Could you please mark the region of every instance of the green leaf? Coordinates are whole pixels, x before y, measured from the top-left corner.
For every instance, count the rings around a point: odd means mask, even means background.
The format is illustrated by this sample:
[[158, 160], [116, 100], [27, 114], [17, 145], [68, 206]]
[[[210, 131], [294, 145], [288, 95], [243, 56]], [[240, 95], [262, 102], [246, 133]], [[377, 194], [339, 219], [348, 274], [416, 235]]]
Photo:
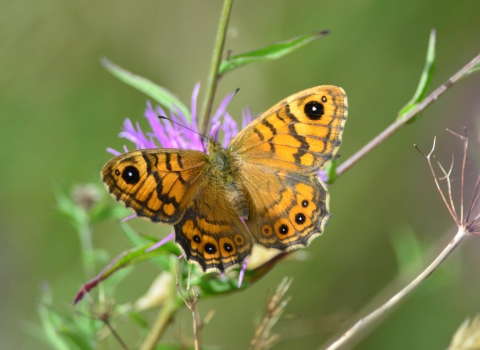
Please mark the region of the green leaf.
[[334, 183], [336, 179], [337, 175], [336, 171], [338, 164], [338, 158], [334, 158], [330, 163], [329, 162], [325, 168], [328, 178], [328, 180], [327, 182], [329, 185]]
[[88, 226], [89, 222], [89, 218], [86, 212], [73, 201], [65, 187], [61, 187], [56, 190], [57, 208], [58, 212], [63, 216], [67, 218], [70, 223], [78, 230], [82, 229], [83, 227]]
[[[435, 58], [436, 33], [435, 29], [432, 29], [430, 35], [426, 59], [423, 71], [416, 91], [414, 95], [410, 101], [399, 111], [397, 119], [401, 119], [411, 110], [417, 106], [426, 96], [432, 80], [434, 75], [435, 67]], [[408, 121], [412, 122], [418, 119], [420, 115], [418, 114]]]
[[141, 246], [148, 243], [155, 242], [154, 240], [150, 240], [134, 231], [127, 223], [123, 222], [120, 223], [120, 229], [121, 227], [123, 233], [132, 245], [136, 247]]
[[81, 334], [80, 334], [74, 329], [68, 328], [70, 327], [60, 326], [57, 330], [58, 334], [62, 335], [70, 344], [70, 349], [87, 350], [95, 350], [96, 346], [92, 342], [87, 339]]
[[131, 215], [131, 211], [126, 208], [121, 206], [117, 204], [112, 205], [103, 203], [104, 202], [100, 202], [93, 207], [89, 213], [91, 223], [94, 223], [110, 219], [122, 219], [130, 215]]
[[119, 270], [126, 267], [131, 266], [140, 262], [158, 257], [167, 254], [179, 254], [179, 248], [172, 242], [168, 242], [156, 249], [151, 251], [146, 251], [156, 243], [148, 243], [138, 247], [125, 251], [114, 259], [102, 272], [85, 284], [77, 294], [74, 300], [74, 304], [81, 300], [86, 293], [98, 285], [102, 281], [106, 279]]
[[419, 269], [423, 266], [423, 258], [424, 252], [414, 232], [409, 228], [404, 228], [406, 229], [397, 230], [391, 237], [392, 246], [394, 250], [397, 260], [397, 264], [399, 268], [399, 273], [403, 273], [408, 270], [415, 266]]
[[42, 327], [30, 327], [30, 332], [40, 340], [49, 345], [49, 348], [57, 350], [73, 350], [94, 349], [96, 342], [96, 333], [100, 328], [102, 324], [98, 321], [91, 320], [80, 311], [74, 314], [69, 310], [65, 312], [56, 309], [52, 304], [52, 294], [50, 290], [47, 286], [43, 291], [39, 305], [38, 310], [40, 316]]
[[222, 277], [221, 275], [209, 273], [210, 274], [204, 274], [197, 279], [191, 279], [191, 286], [196, 286], [200, 288], [202, 297], [212, 296], [220, 294], [223, 294], [234, 291], [238, 291], [238, 278]]
[[38, 310], [40, 317], [43, 329], [44, 335], [40, 340], [45, 341], [52, 349], [61, 350], [69, 350], [68, 346], [64, 339], [57, 333], [57, 326], [60, 320], [57, 315], [51, 313], [47, 306], [43, 304], [39, 304]]
[[472, 67], [466, 74], [466, 75], [474, 73], [480, 71], [480, 63], [478, 63]]
[[218, 75], [220, 76], [236, 68], [252, 63], [269, 61], [271, 60], [280, 58], [288, 54], [314, 40], [322, 37], [328, 34], [330, 30], [325, 30], [323, 31], [315, 32], [296, 37], [286, 41], [282, 41], [259, 49], [237, 55], [229, 56], [220, 63]]
[[[125, 223], [121, 223], [121, 227], [123, 232], [126, 236], [133, 246], [140, 246], [149, 243], [155, 243], [160, 242], [158, 238], [143, 234], [139, 234], [131, 229], [129, 225]], [[177, 256], [181, 254], [180, 250], [173, 240], [169, 240], [161, 246], [157, 248], [161, 251], [168, 253], [172, 253]], [[161, 255], [152, 261], [157, 264], [162, 271], [169, 269], [169, 263], [167, 255]]]
[[139, 313], [135, 311], [132, 311], [128, 312], [128, 317], [140, 327], [143, 331], [148, 332], [148, 331], [150, 328], [150, 326], [146, 319]]
[[189, 109], [172, 93], [167, 89], [154, 83], [146, 78], [136, 75], [128, 71], [113, 63], [106, 58], [102, 58], [101, 61], [105, 68], [116, 77], [122, 81], [137, 89], [153, 99], [163, 106], [170, 110], [175, 112], [178, 110], [189, 120], [191, 120], [191, 115]]

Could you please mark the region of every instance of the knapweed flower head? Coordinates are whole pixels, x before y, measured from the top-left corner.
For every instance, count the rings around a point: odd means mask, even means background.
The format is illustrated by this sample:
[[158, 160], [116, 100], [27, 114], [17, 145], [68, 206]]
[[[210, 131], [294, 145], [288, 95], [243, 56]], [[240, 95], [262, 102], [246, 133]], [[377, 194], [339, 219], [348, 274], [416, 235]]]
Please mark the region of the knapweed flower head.
[[[147, 107], [145, 111], [145, 116], [151, 128], [150, 132], [143, 132], [138, 121], [134, 125], [128, 117], [125, 121], [119, 136], [128, 140], [135, 144], [135, 149], [164, 148], [175, 148], [205, 151], [205, 141], [200, 134], [197, 123], [197, 101], [200, 85], [196, 84], [193, 91], [191, 102], [191, 119], [184, 115], [178, 107], [176, 111], [171, 111], [167, 114], [160, 106], [152, 107], [151, 103], [147, 100]], [[238, 125], [226, 110], [234, 93], [230, 93], [223, 99], [213, 117], [208, 135], [205, 136], [214, 137], [219, 129], [223, 134], [222, 146], [226, 147], [231, 140], [238, 132]], [[251, 109], [242, 111], [242, 128], [249, 124], [253, 119]], [[115, 155], [119, 155], [122, 153], [108, 147], [107, 151]], [[167, 119], [159, 118], [159, 116], [164, 116], [174, 121], [173, 123]], [[129, 151], [125, 145], [124, 152]]]

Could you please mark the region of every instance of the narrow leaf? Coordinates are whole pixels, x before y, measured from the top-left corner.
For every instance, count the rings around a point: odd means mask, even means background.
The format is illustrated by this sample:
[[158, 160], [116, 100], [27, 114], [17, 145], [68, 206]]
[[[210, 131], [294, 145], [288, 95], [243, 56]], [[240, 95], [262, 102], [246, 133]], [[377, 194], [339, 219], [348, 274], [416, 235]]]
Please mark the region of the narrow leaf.
[[290, 39], [286, 41], [282, 41], [259, 49], [237, 55], [229, 56], [220, 63], [218, 75], [220, 76], [236, 68], [252, 63], [269, 61], [271, 60], [280, 58], [288, 54], [314, 40], [322, 37], [328, 34], [330, 30], [316, 32], [307, 34]]
[[480, 71], [480, 63], [478, 63], [472, 67], [466, 74], [466, 75], [474, 73]]
[[190, 110], [172, 93], [164, 87], [160, 86], [145, 78], [134, 74], [124, 69], [105, 58], [102, 58], [101, 62], [107, 70], [119, 79], [149, 96], [163, 106], [172, 111], [177, 112], [178, 110], [189, 120], [191, 120]]
[[334, 183], [336, 179], [337, 175], [336, 171], [338, 164], [338, 158], [333, 158], [335, 159], [326, 165], [325, 171], [327, 175], [328, 179], [327, 183], [330, 185]]
[[391, 237], [391, 242], [396, 256], [399, 273], [404, 273], [409, 270], [412, 266], [416, 266], [419, 270], [422, 267], [424, 252], [417, 237], [413, 231], [408, 228], [404, 228], [394, 233]]
[[143, 261], [148, 260], [166, 253], [172, 253], [176, 254], [178, 252], [178, 248], [171, 242], [169, 242], [154, 250], [147, 252], [147, 249], [151, 247], [155, 243], [150, 243], [125, 251], [114, 259], [102, 272], [85, 284], [77, 294], [74, 300], [74, 304], [78, 303], [82, 299], [84, 295], [99, 284], [99, 283], [107, 278], [120, 269], [136, 264]]
[[[426, 96], [432, 80], [435, 69], [435, 54], [436, 36], [436, 32], [433, 28], [430, 35], [426, 59], [424, 67], [416, 92], [412, 98], [399, 112], [397, 119], [402, 119], [406, 113], [415, 108], [417, 104], [421, 102]], [[412, 122], [418, 119], [419, 115], [417, 115], [408, 122]]]

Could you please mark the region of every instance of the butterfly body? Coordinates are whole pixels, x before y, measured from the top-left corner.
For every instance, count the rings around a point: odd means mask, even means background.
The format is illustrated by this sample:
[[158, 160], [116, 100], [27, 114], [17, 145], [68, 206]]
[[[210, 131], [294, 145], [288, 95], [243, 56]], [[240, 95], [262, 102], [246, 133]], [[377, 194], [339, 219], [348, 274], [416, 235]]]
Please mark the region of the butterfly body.
[[192, 150], [164, 149], [138, 150], [121, 155], [108, 162], [102, 170], [103, 182], [115, 198], [136, 211], [137, 215], [149, 218], [153, 221], [174, 224], [176, 242], [180, 245], [188, 260], [196, 263], [206, 272], [214, 271], [223, 272], [240, 265], [251, 253], [254, 244], [285, 251], [290, 251], [306, 246], [322, 232], [329, 215], [329, 195], [325, 185], [318, 177], [318, 171], [335, 156], [340, 144], [347, 113], [347, 100], [343, 89], [333, 86], [319, 86], [299, 92], [281, 101], [259, 117], [238, 134], [224, 150], [218, 142], [210, 140], [207, 146], [207, 153]]

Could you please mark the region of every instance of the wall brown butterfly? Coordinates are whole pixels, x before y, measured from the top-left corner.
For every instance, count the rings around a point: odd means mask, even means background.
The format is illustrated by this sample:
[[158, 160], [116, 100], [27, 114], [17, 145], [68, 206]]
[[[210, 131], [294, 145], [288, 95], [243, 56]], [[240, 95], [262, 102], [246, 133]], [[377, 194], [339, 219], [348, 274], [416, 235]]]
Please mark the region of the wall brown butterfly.
[[311, 241], [322, 233], [329, 214], [329, 194], [325, 184], [318, 178], [318, 171], [334, 157], [340, 146], [348, 108], [346, 94], [342, 88], [334, 86], [318, 86], [297, 93], [281, 101], [257, 118], [236, 136], [224, 150], [218, 142], [209, 139], [206, 153], [194, 150], [170, 149], [148, 149], [129, 152], [114, 158], [105, 165], [101, 174], [106, 187], [117, 200], [136, 211], [137, 215], [158, 222], [174, 225], [176, 242], [180, 245], [188, 261], [196, 263], [205, 272], [224, 272], [240, 265], [250, 255], [254, 244], [283, 251], [291, 251], [309, 245]]

